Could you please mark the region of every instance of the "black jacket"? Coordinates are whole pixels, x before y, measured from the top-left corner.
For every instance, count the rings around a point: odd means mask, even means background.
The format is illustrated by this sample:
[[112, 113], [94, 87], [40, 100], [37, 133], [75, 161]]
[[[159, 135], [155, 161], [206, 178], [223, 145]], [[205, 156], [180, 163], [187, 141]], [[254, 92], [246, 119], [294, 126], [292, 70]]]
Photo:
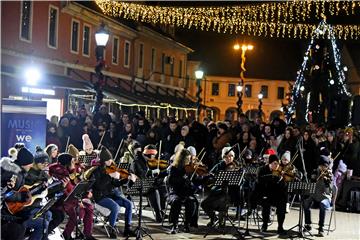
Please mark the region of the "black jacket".
[[111, 177], [105, 172], [105, 168], [101, 166], [99, 166], [95, 171], [94, 169], [93, 175], [95, 179], [95, 181], [92, 187], [93, 191], [93, 195], [95, 202], [97, 202], [106, 197], [111, 197], [114, 187], [119, 187], [124, 184], [128, 182], [128, 179], [119, 180]]
[[286, 200], [287, 196], [287, 186], [285, 182], [283, 181], [278, 181], [281, 179], [277, 176], [274, 176], [271, 171], [268, 164], [259, 168], [258, 173], [258, 181], [256, 186], [256, 190], [260, 197], [266, 197], [271, 200], [274, 201]]
[[186, 175], [185, 169], [180, 169], [174, 166], [171, 166], [169, 170], [168, 182], [170, 189], [170, 195], [176, 195], [180, 197], [181, 198], [185, 198], [190, 196], [193, 195], [194, 191], [194, 187], [190, 180]]

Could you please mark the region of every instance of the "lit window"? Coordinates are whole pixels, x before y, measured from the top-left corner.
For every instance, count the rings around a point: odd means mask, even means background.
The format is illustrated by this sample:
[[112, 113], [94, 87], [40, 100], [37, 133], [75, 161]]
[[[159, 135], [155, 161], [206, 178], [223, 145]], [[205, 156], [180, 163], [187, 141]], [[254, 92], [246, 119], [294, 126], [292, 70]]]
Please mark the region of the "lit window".
[[79, 46], [78, 42], [79, 40], [79, 29], [80, 23], [78, 21], [74, 20], [72, 20], [71, 37], [71, 51], [77, 53], [78, 53], [79, 49], [78, 50]]
[[49, 10], [49, 14], [48, 35], [48, 43], [49, 47], [56, 48], [57, 48], [58, 29], [58, 8], [54, 7], [55, 6], [50, 6]]
[[22, 1], [21, 6], [21, 10], [20, 35], [20, 39], [27, 41], [31, 41], [32, 27], [32, 2], [30, 1]]
[[218, 96], [219, 94], [219, 83], [212, 83], [212, 95], [214, 96]]
[[91, 31], [90, 26], [84, 25], [83, 30], [83, 55], [88, 56], [90, 56], [90, 43], [91, 39], [90, 41]]

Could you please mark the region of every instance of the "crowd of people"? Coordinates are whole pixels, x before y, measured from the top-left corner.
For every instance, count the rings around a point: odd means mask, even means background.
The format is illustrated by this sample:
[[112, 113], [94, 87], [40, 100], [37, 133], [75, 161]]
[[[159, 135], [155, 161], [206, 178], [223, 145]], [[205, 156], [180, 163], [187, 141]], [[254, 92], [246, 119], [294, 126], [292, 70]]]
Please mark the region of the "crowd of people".
[[[138, 179], [155, 178], [154, 184], [150, 191], [145, 193], [155, 213], [155, 221], [161, 223], [165, 216], [165, 201], [171, 206], [169, 219], [172, 234], [178, 233], [178, 222], [181, 206], [185, 204], [184, 231], [189, 232], [198, 226], [198, 210], [200, 206], [210, 218], [208, 226], [212, 226], [218, 221], [222, 227], [225, 223], [224, 214], [227, 210], [228, 202], [232, 202], [241, 209], [245, 205], [254, 210], [257, 204], [262, 206], [262, 231], [267, 231], [270, 211], [270, 206], [275, 205], [277, 209], [278, 234], [286, 234], [283, 228], [288, 200], [287, 182], [297, 180], [315, 181], [318, 186], [316, 193], [306, 199], [304, 206], [306, 229], [311, 230], [310, 208], [313, 202], [320, 203], [319, 234], [322, 235], [326, 208], [330, 205], [332, 184], [339, 188], [350, 168], [354, 177], [360, 177], [360, 143], [357, 129], [348, 127], [341, 129], [329, 129], [324, 126], [313, 124], [303, 126], [287, 125], [279, 117], [266, 124], [260, 117], [251, 122], [244, 114], [240, 114], [236, 121], [227, 120], [216, 122], [206, 118], [201, 122], [167, 116], [160, 119], [147, 119], [142, 111], [132, 114], [123, 112], [117, 117], [103, 105], [97, 113], [91, 116], [83, 106], [76, 114], [67, 113], [58, 120], [54, 117], [49, 120], [47, 125], [46, 146], [38, 146], [35, 153], [31, 153], [23, 144], [16, 144], [1, 161], [1, 173], [2, 201], [7, 206], [2, 208], [2, 239], [23, 239], [26, 233], [33, 239], [44, 239], [68, 217], [63, 233], [64, 239], [70, 239], [78, 220], [78, 213], [84, 224], [83, 234], [86, 239], [94, 239], [93, 234], [94, 203], [110, 210], [109, 221], [111, 238], [115, 238], [119, 233], [116, 227], [120, 206], [125, 208], [125, 224], [123, 232], [124, 236], [135, 236], [131, 229], [132, 221], [132, 200], [122, 192], [121, 186], [131, 187]], [[240, 171], [246, 166], [256, 167], [255, 187], [248, 186], [244, 192], [224, 186], [215, 186], [211, 181], [221, 171]], [[46, 190], [47, 199], [55, 198], [56, 202], [49, 210], [39, 215], [44, 198], [33, 199], [35, 190], [41, 193]], [[92, 186], [79, 198], [67, 198], [80, 181], [92, 181]], [[205, 197], [200, 204], [195, 193], [201, 186], [206, 186]], [[117, 169], [118, 163], [129, 163], [129, 169]], [[13, 203], [19, 203], [20, 207], [14, 208]], [[205, 169], [204, 174], [197, 173], [201, 169]], [[27, 190], [21, 191], [26, 184]]]

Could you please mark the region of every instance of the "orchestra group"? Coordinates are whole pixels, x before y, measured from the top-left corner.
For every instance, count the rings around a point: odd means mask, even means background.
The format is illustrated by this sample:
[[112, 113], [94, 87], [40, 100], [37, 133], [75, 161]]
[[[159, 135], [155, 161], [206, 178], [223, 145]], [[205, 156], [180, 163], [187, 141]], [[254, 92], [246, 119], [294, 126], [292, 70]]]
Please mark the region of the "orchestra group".
[[[240, 141], [231, 146], [232, 142], [228, 141], [219, 151], [219, 158], [211, 164], [205, 159], [209, 156], [205, 148], [197, 149], [183, 141], [177, 142], [173, 152], [167, 156], [162, 153], [163, 142], [151, 143], [144, 146], [134, 139], [122, 140], [115, 149], [111, 150], [103, 144], [103, 137], [99, 140], [95, 149], [88, 134], [82, 134], [83, 150], [79, 151], [75, 146], [68, 141], [61, 154], [58, 145], [50, 144], [43, 149], [38, 145], [33, 155], [23, 144], [18, 143], [9, 150], [9, 156], [1, 158], [1, 238], [14, 240], [28, 237], [32, 240], [46, 239], [61, 225], [63, 229], [62, 234], [63, 239], [72, 239], [80, 221], [83, 226], [79, 231], [83, 239], [93, 239], [94, 220], [99, 206], [107, 209], [111, 212], [105, 219], [110, 226], [109, 237], [116, 238], [121, 232], [124, 237], [135, 237], [134, 227], [132, 221], [134, 204], [133, 199], [127, 192], [136, 182], [150, 178], [155, 179], [152, 187], [144, 195], [154, 212], [154, 221], [161, 224], [167, 216], [171, 228], [169, 233], [190, 232], [198, 227], [199, 214], [202, 210], [209, 218], [208, 227], [225, 227], [229, 206], [236, 206], [238, 219], [243, 219], [242, 209], [247, 208], [248, 214], [261, 208], [262, 232], [267, 232], [270, 220], [271, 206], [276, 207], [277, 223], [277, 234], [287, 235], [284, 224], [291, 196], [288, 192], [288, 183], [295, 181], [316, 182], [316, 191], [303, 201], [306, 230], [311, 230], [310, 210], [313, 203], [319, 204], [320, 208], [318, 227], [319, 235], [323, 235], [324, 227], [325, 211], [331, 204], [333, 184], [333, 166], [336, 160], [326, 148], [320, 150], [319, 158], [310, 166], [301, 157], [305, 150], [297, 143], [294, 149], [277, 150], [272, 147], [270, 138], [264, 148], [259, 151], [249, 138], [249, 144]], [[239, 186], [215, 185], [218, 174], [225, 171], [239, 172], [243, 177]], [[90, 182], [89, 187], [78, 197], [72, 197], [74, 189], [82, 182]], [[288, 127], [283, 135], [284, 140], [292, 133]], [[221, 135], [224, 127], [222, 122], [217, 128]], [[122, 217], [125, 225], [119, 227], [118, 221]], [[180, 216], [183, 216], [183, 226], [179, 229]], [[120, 208], [124, 208], [126, 213], [119, 215]], [[51, 207], [43, 208], [52, 199]], [[181, 214], [183, 205], [186, 211]], [[266, 129], [262, 136], [266, 138]]]

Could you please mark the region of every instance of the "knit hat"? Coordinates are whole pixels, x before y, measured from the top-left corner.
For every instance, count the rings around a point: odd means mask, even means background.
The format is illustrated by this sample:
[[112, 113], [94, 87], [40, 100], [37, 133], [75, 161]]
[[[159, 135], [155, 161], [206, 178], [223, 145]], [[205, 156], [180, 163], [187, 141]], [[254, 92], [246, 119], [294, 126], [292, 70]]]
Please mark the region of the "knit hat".
[[19, 143], [21, 142], [17, 143], [14, 145], [15, 150], [16, 148], [17, 150], [18, 152], [21, 148], [25, 147], [25, 144], [23, 143]]
[[58, 146], [54, 144], [49, 144], [45, 149], [45, 150], [49, 157], [50, 155], [51, 157], [52, 152], [56, 150], [58, 150]]
[[195, 148], [193, 146], [189, 146], [187, 149], [190, 153], [192, 156], [196, 156], [197, 153]]
[[320, 155], [326, 156], [330, 156], [330, 151], [325, 147], [321, 147], [320, 150]]
[[49, 157], [46, 152], [44, 152], [42, 148], [40, 146], [36, 146], [36, 152], [34, 156], [34, 163], [42, 163], [49, 162]]
[[3, 184], [9, 181], [10, 181], [10, 179], [17, 176], [17, 175], [21, 170], [21, 168], [12, 161], [13, 160], [7, 157], [3, 157], [0, 161], [1, 171], [1, 181]]
[[89, 134], [83, 134], [82, 138], [83, 142], [83, 150], [85, 151], [90, 149], [94, 149], [93, 145], [88, 135]]
[[70, 165], [72, 158], [73, 158], [72, 155], [71, 155], [67, 153], [61, 153], [60, 155], [59, 153], [58, 160], [58, 161], [61, 165], [66, 166]]
[[278, 156], [275, 154], [269, 156], [269, 162], [268, 160], [269, 164], [270, 164], [275, 161], [279, 161]]
[[18, 150], [14, 147], [12, 147], [8, 149], [8, 153], [9, 157], [12, 161], [15, 161], [17, 158]]
[[150, 144], [146, 146], [145, 147], [143, 151], [143, 154], [146, 155], [156, 155], [158, 153], [156, 148], [157, 147], [151, 144]]
[[24, 147], [20, 149], [18, 153], [16, 162], [15, 163], [19, 166], [23, 166], [28, 165], [33, 163], [34, 157], [30, 151], [25, 147]]
[[68, 147], [68, 152], [73, 158], [77, 158], [79, 156], [79, 152], [77, 148], [72, 144], [71, 143]]
[[233, 148], [231, 147], [224, 147], [222, 150], [221, 158], [222, 157], [223, 159], [226, 155], [231, 154], [234, 156], [235, 155], [234, 151], [230, 150]]
[[103, 163], [111, 159], [113, 159], [111, 152], [105, 147], [103, 146], [101, 147], [100, 156], [100, 162]]
[[329, 166], [331, 162], [331, 159], [330, 161], [329, 157], [322, 155], [320, 156], [319, 165]]
[[285, 151], [281, 158], [283, 161], [283, 159], [289, 161], [290, 163], [291, 159], [291, 155], [290, 151]]
[[268, 149], [264, 152], [263, 157], [270, 157], [268, 156], [272, 155], [276, 154], [275, 150], [270, 148]]

